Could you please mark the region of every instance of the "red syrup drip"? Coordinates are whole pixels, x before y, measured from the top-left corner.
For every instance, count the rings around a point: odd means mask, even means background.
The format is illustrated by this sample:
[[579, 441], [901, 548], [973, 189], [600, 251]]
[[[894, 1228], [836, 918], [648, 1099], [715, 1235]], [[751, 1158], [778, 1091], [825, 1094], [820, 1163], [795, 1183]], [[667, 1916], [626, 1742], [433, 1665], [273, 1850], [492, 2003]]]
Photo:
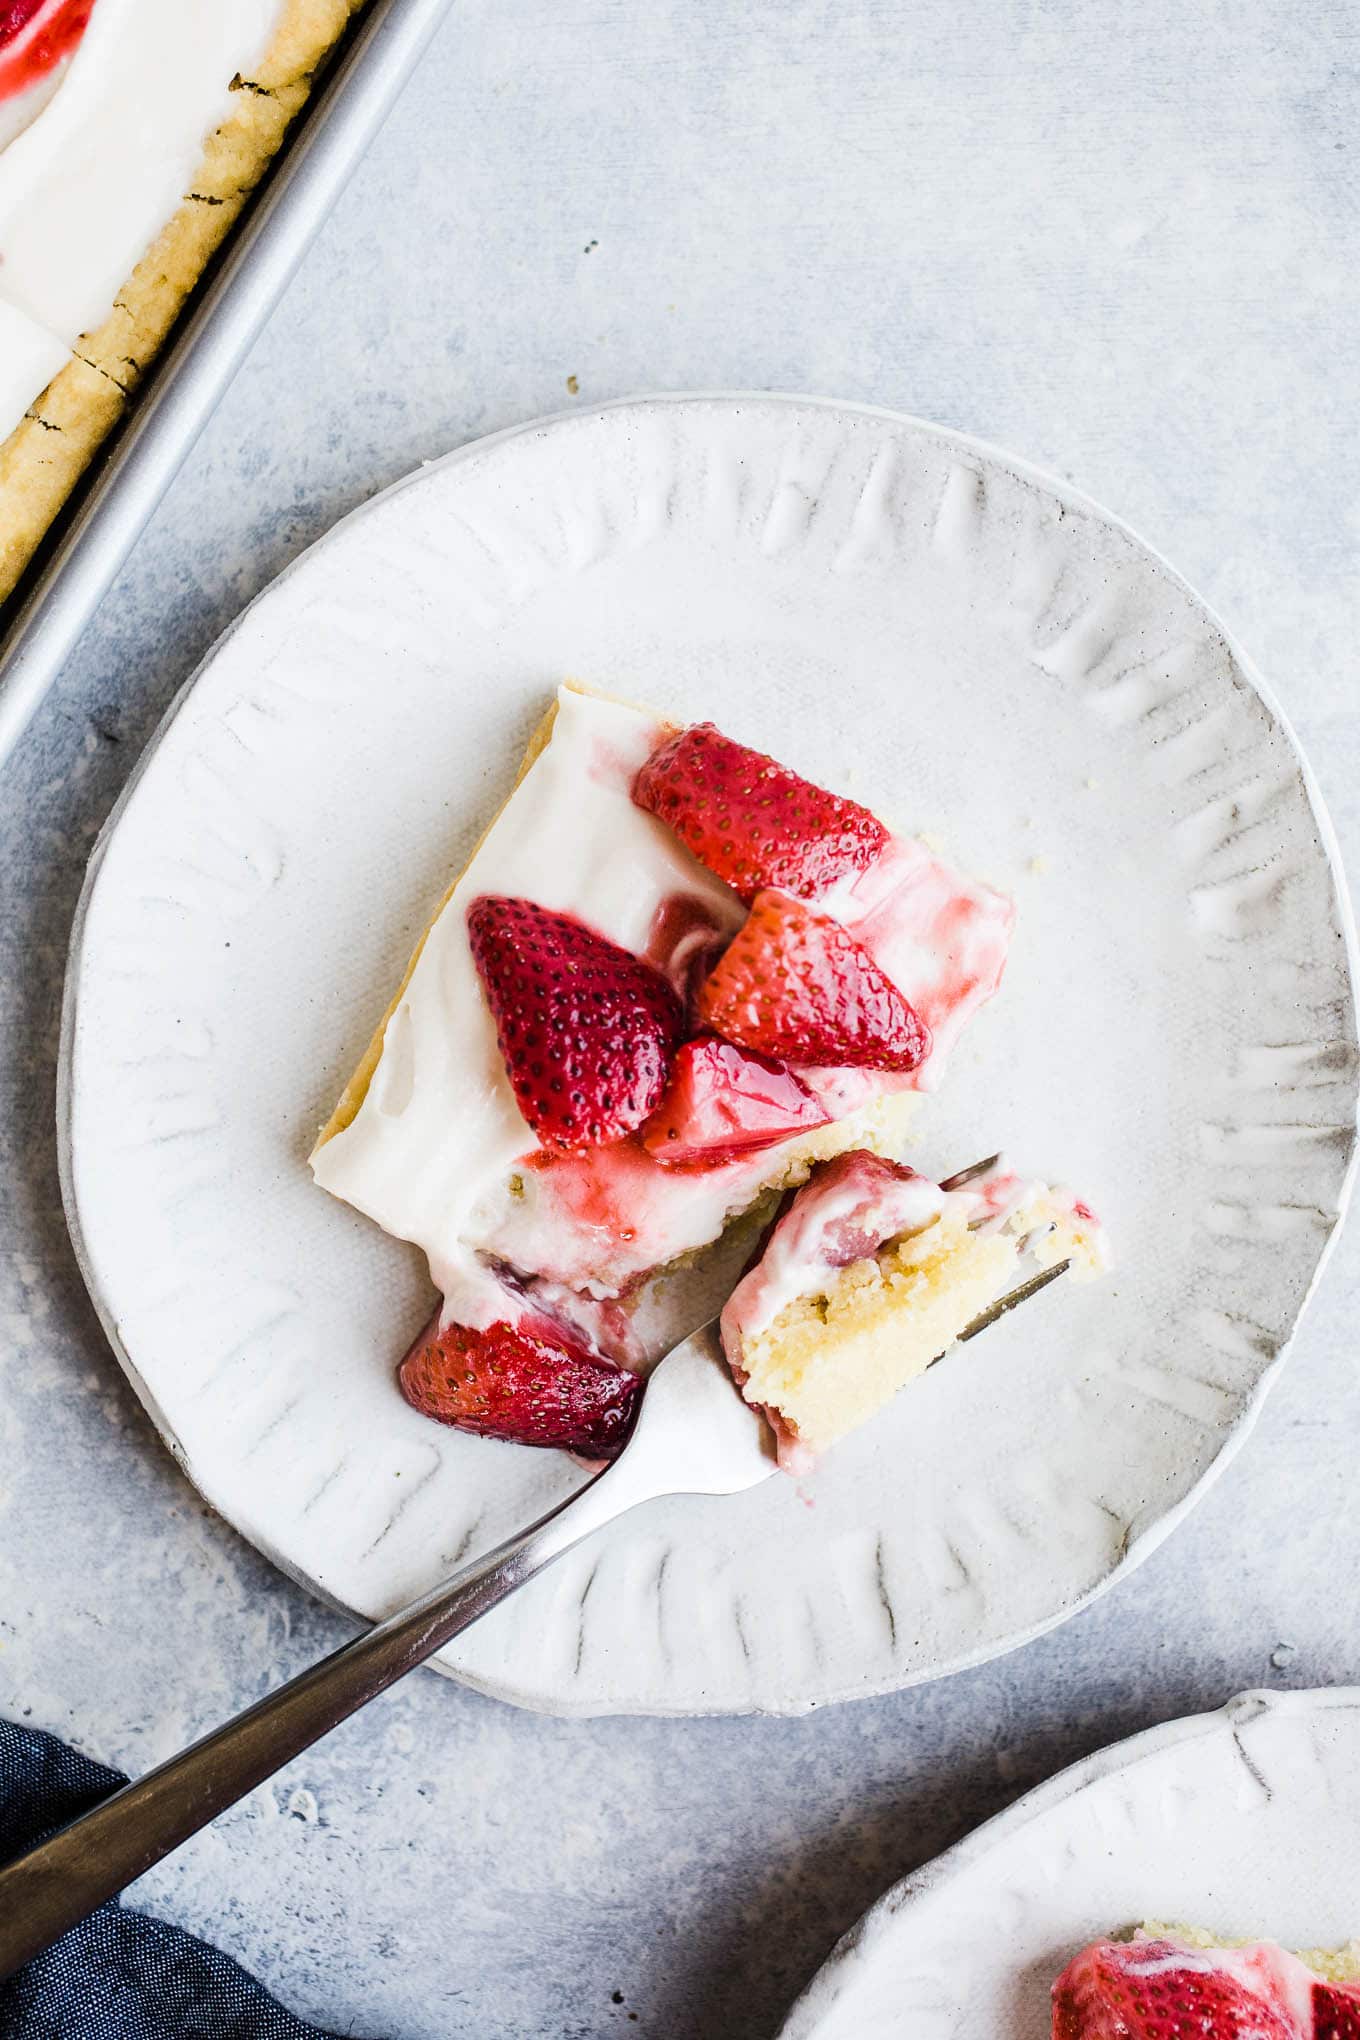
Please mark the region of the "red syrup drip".
[[577, 1228], [629, 1244], [636, 1238], [636, 1228], [629, 1218], [630, 1191], [655, 1173], [657, 1167], [634, 1136], [572, 1153], [531, 1152], [520, 1165], [551, 1178], [554, 1192]]
[[[38, 83], [76, 49], [87, 27], [96, 0], [0, 0], [0, 99], [15, 97]], [[13, 47], [39, 16], [46, 16], [36, 32], [19, 49]]]

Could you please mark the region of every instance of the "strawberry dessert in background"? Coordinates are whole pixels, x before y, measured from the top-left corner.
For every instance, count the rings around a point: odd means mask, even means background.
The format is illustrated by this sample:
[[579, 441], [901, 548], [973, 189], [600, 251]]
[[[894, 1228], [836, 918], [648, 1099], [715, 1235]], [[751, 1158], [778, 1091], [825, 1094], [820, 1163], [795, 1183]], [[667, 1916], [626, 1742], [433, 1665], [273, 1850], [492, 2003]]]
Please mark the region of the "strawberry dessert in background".
[[620, 1406], [601, 1370], [622, 1370], [629, 1399], [649, 1354], [634, 1332], [632, 1307], [644, 1279], [714, 1243], [731, 1220], [803, 1181], [818, 1162], [848, 1150], [895, 1154], [922, 1091], [938, 1083], [950, 1046], [1001, 979], [1013, 915], [1008, 899], [952, 871], [919, 841], [893, 837], [873, 814], [704, 725], [680, 731], [641, 709], [566, 686], [536, 736], [515, 790], [437, 911], [389, 1009], [310, 1159], [317, 1183], [424, 1250], [444, 1304], [400, 1370], [407, 1397], [443, 1422], [599, 1456], [622, 1438], [598, 1413]]
[[1101, 1940], [1080, 1952], [1053, 1985], [1052, 2040], [1202, 2040], [1360, 2040], [1360, 1949], [1353, 1943], [1344, 1949], [1293, 1954], [1274, 1943], [1224, 1944], [1197, 1930], [1146, 1928], [1129, 1941]]
[[26, 127], [56, 91], [65, 68], [87, 26], [95, 0], [0, 0], [0, 149]]
[[229, 232], [359, 0], [0, 0], [0, 602], [6, 598], [97, 447], [118, 422], [213, 252]]

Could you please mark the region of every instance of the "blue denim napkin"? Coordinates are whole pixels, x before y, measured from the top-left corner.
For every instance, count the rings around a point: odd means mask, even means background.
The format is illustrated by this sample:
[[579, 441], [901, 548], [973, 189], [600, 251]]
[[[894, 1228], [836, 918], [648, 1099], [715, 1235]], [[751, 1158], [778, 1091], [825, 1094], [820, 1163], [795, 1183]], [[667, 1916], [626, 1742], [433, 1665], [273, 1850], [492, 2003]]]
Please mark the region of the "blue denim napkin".
[[[185, 1932], [112, 1901], [69, 1932], [17, 1976], [0, 1985], [0, 2035], [5, 2040], [337, 2040], [294, 2018], [229, 1957]], [[122, 1775], [95, 1763], [47, 1735], [0, 1721], [0, 1862], [7, 1861], [127, 1781]]]

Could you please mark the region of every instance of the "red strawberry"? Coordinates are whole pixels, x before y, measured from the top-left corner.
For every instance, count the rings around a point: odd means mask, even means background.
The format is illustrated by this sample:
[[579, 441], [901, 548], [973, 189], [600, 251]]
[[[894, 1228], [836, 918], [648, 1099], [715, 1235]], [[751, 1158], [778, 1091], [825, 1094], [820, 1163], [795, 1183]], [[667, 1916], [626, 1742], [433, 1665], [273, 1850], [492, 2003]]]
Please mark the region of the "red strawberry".
[[642, 1141], [657, 1162], [667, 1166], [718, 1165], [759, 1150], [800, 1131], [809, 1131], [829, 1122], [829, 1113], [808, 1086], [781, 1062], [750, 1054], [710, 1035], [684, 1044], [677, 1054], [671, 1081], [658, 1107], [641, 1130]]
[[928, 1027], [870, 956], [837, 922], [779, 891], [758, 893], [746, 922], [698, 993], [697, 1009], [705, 1025], [742, 1047], [802, 1065], [848, 1066], [910, 1072], [929, 1054], [931, 1039]]
[[521, 899], [482, 895], [467, 910], [471, 948], [498, 1031], [500, 1050], [521, 1111], [543, 1147], [568, 1150], [598, 1145], [633, 1131], [656, 1105], [664, 1089], [673, 1053], [684, 1031], [680, 1001], [663, 976], [649, 964], [572, 918]]
[[581, 1346], [567, 1343], [552, 1323], [525, 1315], [516, 1326], [500, 1321], [481, 1331], [453, 1323], [441, 1329], [437, 1318], [416, 1341], [400, 1365], [399, 1381], [405, 1399], [423, 1414], [466, 1431], [527, 1444], [571, 1450], [591, 1458], [613, 1458], [626, 1442], [642, 1385], [640, 1377]]
[[775, 886], [801, 897], [817, 897], [846, 875], [863, 870], [874, 861], [889, 838], [887, 830], [865, 807], [815, 786], [763, 754], [727, 739], [710, 723], [683, 729], [653, 752], [634, 782], [633, 800], [665, 822], [697, 858], [749, 903], [761, 889]]
[[1186, 1950], [1169, 1941], [1146, 1939], [1125, 1943], [1100, 1941], [1079, 1954], [1053, 1985], [1052, 2040], [1196, 2040], [1299, 2040], [1299, 2026], [1271, 1989], [1269, 1973], [1251, 1963], [1249, 1951], [1222, 1957]]
[[1319, 1981], [1314, 1984], [1312, 1994], [1313, 2040], [1360, 2040], [1360, 1988], [1352, 1985], [1334, 1985]]

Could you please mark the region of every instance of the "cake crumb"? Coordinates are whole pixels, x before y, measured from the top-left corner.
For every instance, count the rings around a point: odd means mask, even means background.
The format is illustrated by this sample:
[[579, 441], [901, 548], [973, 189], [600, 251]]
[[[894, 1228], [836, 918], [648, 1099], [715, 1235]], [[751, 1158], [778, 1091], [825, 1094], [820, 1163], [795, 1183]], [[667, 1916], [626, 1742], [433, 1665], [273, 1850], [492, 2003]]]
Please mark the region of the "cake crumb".
[[1051, 870], [1051, 860], [1046, 854], [1040, 853], [1030, 858], [1027, 868], [1033, 876], [1043, 876]]
[[316, 1825], [319, 1821], [319, 1808], [317, 1800], [313, 1792], [306, 1787], [298, 1787], [293, 1790], [287, 1802], [286, 1809], [288, 1816], [309, 1825]]
[[575, 374], [569, 374], [566, 379], [566, 386], [568, 393], [574, 396], [579, 395], [579, 377]]
[[1083, 780], [1084, 789], [1090, 791], [1094, 791], [1099, 789], [1100, 784], [1099, 780], [1092, 776], [1088, 776]]

